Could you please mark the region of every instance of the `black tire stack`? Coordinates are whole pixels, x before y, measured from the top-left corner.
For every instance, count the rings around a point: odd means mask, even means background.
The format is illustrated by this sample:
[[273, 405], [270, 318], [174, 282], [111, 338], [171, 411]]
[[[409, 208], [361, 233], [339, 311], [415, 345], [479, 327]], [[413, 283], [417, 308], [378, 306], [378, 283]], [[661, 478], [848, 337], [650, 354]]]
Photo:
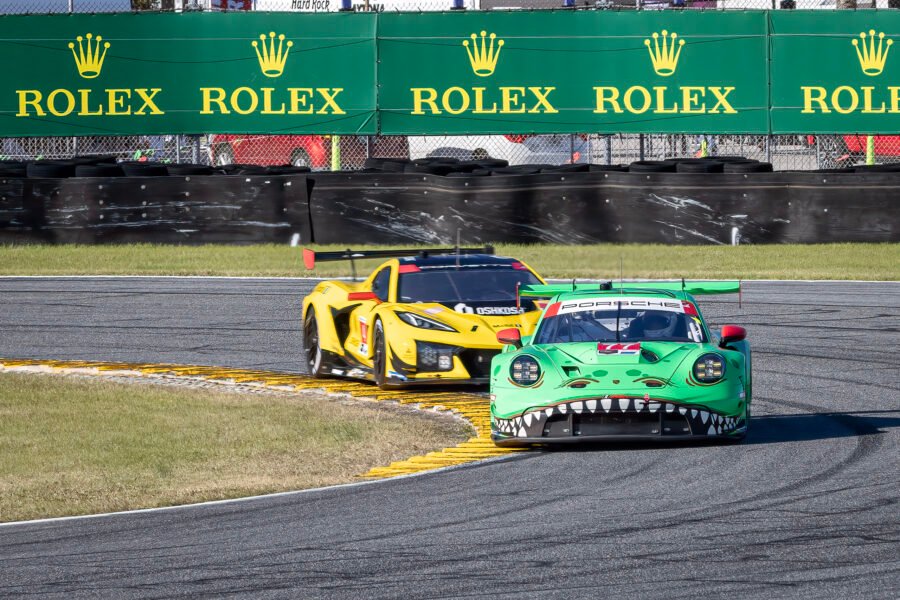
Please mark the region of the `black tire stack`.
[[677, 158], [661, 160], [648, 160], [632, 162], [628, 167], [628, 172], [651, 173], [688, 173], [692, 174], [713, 173], [744, 173], [773, 172], [772, 163], [736, 156], [715, 156], [700, 158]]

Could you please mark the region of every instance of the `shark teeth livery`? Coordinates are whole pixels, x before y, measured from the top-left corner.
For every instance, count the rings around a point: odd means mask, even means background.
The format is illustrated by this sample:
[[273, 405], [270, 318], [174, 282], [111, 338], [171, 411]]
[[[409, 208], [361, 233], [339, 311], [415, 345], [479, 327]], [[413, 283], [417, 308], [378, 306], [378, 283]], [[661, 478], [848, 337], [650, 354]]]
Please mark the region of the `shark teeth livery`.
[[[605, 403], [600, 399], [586, 399], [562, 403], [549, 407], [538, 408], [508, 419], [494, 417], [492, 421], [492, 432], [523, 438], [545, 438], [547, 424], [557, 417], [586, 415], [608, 415], [619, 418], [623, 417], [656, 414], [663, 415], [678, 415], [684, 422], [687, 430], [669, 432], [673, 435], [705, 437], [714, 437], [740, 433], [746, 430], [746, 420], [742, 417], [723, 416], [700, 407], [687, 407], [674, 403], [662, 401], [642, 401], [626, 402], [621, 401]], [[602, 406], [610, 406], [610, 410], [605, 410]], [[660, 407], [665, 407], [664, 411], [660, 412]]]

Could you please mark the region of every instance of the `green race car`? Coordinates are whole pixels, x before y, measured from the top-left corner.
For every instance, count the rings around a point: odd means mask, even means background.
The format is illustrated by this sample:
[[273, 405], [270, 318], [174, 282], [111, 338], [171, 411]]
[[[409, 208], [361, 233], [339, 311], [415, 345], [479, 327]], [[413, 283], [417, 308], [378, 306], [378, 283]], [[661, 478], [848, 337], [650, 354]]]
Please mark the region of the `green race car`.
[[498, 340], [507, 345], [491, 364], [491, 414], [492, 440], [502, 446], [609, 440], [652, 439], [663, 440], [709, 438], [738, 440], [745, 436], [749, 423], [752, 383], [750, 347], [743, 327], [725, 325], [716, 341], [704, 321], [693, 295], [740, 292], [739, 282], [656, 282], [619, 284], [523, 285], [521, 296], [550, 298], [533, 336], [523, 338], [517, 328], [498, 332]]

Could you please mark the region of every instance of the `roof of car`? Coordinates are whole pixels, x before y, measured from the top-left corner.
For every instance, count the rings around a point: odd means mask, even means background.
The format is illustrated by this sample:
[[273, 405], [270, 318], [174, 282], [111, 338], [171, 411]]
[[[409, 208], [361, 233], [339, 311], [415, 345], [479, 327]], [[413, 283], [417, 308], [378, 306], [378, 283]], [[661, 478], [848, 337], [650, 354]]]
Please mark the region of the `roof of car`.
[[487, 254], [443, 254], [439, 255], [421, 255], [397, 259], [401, 265], [415, 265], [421, 268], [447, 268], [459, 266], [464, 267], [491, 267], [506, 266], [511, 267], [515, 264], [522, 264], [518, 260], [508, 257], [504, 257]]

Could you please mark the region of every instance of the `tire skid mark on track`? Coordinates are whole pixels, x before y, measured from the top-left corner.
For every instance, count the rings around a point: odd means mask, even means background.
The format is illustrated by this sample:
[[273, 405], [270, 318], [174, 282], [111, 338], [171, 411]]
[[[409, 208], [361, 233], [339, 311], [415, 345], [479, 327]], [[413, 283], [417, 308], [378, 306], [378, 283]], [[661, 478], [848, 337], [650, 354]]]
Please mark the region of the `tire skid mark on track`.
[[0, 358], [0, 372], [31, 372], [45, 370], [93, 375], [106, 374], [110, 375], [161, 376], [200, 379], [205, 381], [269, 387], [291, 391], [320, 389], [330, 394], [346, 394], [357, 399], [413, 405], [422, 411], [449, 411], [461, 417], [476, 429], [475, 436], [455, 446], [373, 468], [357, 477], [368, 479], [380, 479], [455, 466], [527, 451], [519, 448], [498, 448], [490, 439], [490, 418], [487, 397], [469, 392], [451, 393], [421, 393], [414, 391], [383, 391], [368, 384], [343, 380], [315, 379], [307, 375], [268, 371], [192, 365], [130, 363], [23, 359]]

